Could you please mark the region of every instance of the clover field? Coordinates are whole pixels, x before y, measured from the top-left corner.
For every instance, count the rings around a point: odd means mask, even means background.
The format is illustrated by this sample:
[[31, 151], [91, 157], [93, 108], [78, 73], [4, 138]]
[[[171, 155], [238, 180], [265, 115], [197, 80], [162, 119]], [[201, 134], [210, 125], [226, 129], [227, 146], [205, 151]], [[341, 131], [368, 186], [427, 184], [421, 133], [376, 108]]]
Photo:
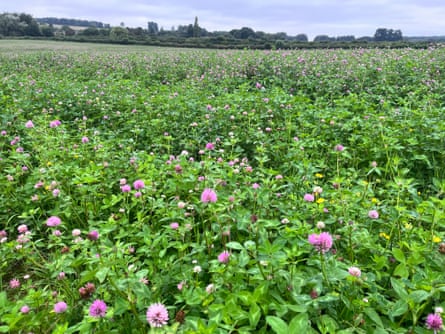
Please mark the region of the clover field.
[[445, 47], [439, 45], [424, 49], [385, 49], [270, 51], [193, 50], [133, 47], [64, 49], [43, 46], [24, 50], [4, 45], [0, 55], [0, 255], [0, 333], [391, 333], [437, 333], [443, 329], [441, 313], [445, 304]]

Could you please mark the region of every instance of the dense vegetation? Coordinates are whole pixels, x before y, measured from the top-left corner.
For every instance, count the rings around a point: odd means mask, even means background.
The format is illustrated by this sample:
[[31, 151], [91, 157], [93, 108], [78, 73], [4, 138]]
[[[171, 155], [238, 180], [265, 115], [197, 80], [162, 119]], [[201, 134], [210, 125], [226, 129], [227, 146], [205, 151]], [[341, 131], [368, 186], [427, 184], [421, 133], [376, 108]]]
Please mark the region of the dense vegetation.
[[445, 229], [444, 74], [445, 48], [382, 50], [228, 51], [151, 49], [121, 52], [0, 52], [0, 167], [1, 270], [0, 275], [0, 333], [148, 333], [428, 333], [440, 330], [444, 299]]
[[218, 31], [210, 32], [200, 26], [196, 16], [193, 24], [180, 25], [167, 30], [160, 28], [156, 22], [147, 22], [147, 27], [126, 27], [123, 21], [120, 26], [112, 27], [101, 22], [60, 18], [40, 18], [34, 19], [30, 14], [20, 14], [2, 13], [0, 17], [0, 37], [31, 38], [41, 38], [68, 41], [106, 43], [151, 45], [156, 46], [184, 47], [226, 49], [297, 49], [342, 48], [352, 49], [361, 47], [372, 48], [399, 48], [406, 47], [423, 48], [428, 47], [430, 43], [444, 41], [444, 36], [404, 38], [400, 30], [378, 28], [373, 36], [363, 36], [357, 38], [353, 35], [341, 36], [318, 35], [310, 42], [306, 34], [302, 33], [290, 37], [286, 32], [268, 33], [254, 30], [248, 27], [226, 31]]

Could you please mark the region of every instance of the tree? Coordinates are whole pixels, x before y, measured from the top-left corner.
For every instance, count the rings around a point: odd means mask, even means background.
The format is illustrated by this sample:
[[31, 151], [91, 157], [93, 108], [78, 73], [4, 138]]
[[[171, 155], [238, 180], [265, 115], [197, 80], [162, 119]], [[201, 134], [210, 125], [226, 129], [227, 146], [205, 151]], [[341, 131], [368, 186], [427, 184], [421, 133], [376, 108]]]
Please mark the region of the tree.
[[375, 33], [374, 36], [374, 41], [380, 42], [383, 41], [399, 41], [403, 40], [403, 38], [401, 30], [396, 30], [384, 28], [378, 28]]
[[194, 29], [192, 24], [189, 24], [187, 27], [187, 32], [186, 37], [193, 37], [194, 35]]
[[331, 37], [330, 37], [327, 35], [318, 35], [314, 38], [314, 42], [326, 42], [335, 41], [335, 38]]
[[374, 40], [378, 42], [382, 41], [386, 41], [388, 37], [387, 38], [388, 32], [386, 28], [378, 28], [375, 33], [374, 36]]
[[346, 35], [344, 36], [338, 36], [336, 39], [337, 41], [342, 42], [350, 42], [355, 41], [355, 36], [351, 35]]
[[373, 40], [373, 38], [369, 36], [364, 36], [357, 38], [357, 41], [360, 42], [372, 42]]
[[403, 40], [403, 38], [402, 31], [400, 30], [396, 30], [393, 32], [392, 39], [394, 41], [399, 41]]
[[98, 29], [95, 27], [88, 27], [80, 32], [79, 34], [86, 36], [96, 36], [100, 34]]
[[6, 36], [25, 36], [23, 35], [32, 36], [41, 36], [40, 28], [37, 22], [33, 19], [31, 15], [25, 14], [17, 14], [5, 13], [0, 15], [0, 34]]
[[158, 24], [155, 22], [150, 21], [149, 23], [148, 21], [148, 33], [154, 35], [158, 34], [159, 32]]
[[300, 42], [308, 42], [308, 36], [305, 34], [299, 34], [295, 36], [294, 40]]
[[24, 35], [24, 31], [26, 24], [20, 22], [19, 17], [15, 14], [14, 14], [5, 13], [0, 16], [0, 35], [7, 36], [22, 36]]
[[247, 39], [250, 37], [254, 38], [256, 35], [253, 29], [252, 29], [248, 27], [244, 27], [240, 29], [234, 29], [230, 31], [230, 34], [236, 38], [239, 39]]
[[53, 26], [52, 24], [50, 25], [44, 25], [40, 27], [41, 32], [43, 36], [48, 37], [54, 37], [54, 31], [55, 31]]
[[272, 35], [273, 39], [278, 40], [287, 40], [288, 38], [287, 33], [283, 32], [277, 32], [279, 33], [275, 33]]
[[193, 37], [199, 37], [200, 35], [200, 30], [201, 30], [198, 23], [198, 18], [196, 15], [193, 27]]
[[127, 42], [128, 40], [128, 30], [125, 28], [120, 26], [118, 27], [113, 27], [110, 32], [110, 36], [111, 40], [121, 42]]
[[144, 30], [140, 27], [136, 27], [138, 28], [127, 28], [129, 35], [138, 37], [142, 37], [144, 34]]
[[25, 30], [25, 34], [29, 36], [41, 36], [42, 34], [40, 28], [38, 24], [35, 20], [32, 20], [30, 24], [28, 24]]

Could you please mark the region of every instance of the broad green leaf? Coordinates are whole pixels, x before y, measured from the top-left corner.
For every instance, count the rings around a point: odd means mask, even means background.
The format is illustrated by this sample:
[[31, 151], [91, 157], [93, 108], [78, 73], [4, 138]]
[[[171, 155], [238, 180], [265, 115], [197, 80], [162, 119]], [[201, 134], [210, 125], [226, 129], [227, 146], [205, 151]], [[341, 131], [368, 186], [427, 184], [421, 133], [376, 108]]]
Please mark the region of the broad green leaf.
[[7, 304], [7, 296], [5, 291], [2, 291], [0, 294], [0, 309], [5, 307]]
[[249, 312], [249, 323], [251, 327], [256, 328], [257, 325], [261, 317], [261, 310], [259, 306], [255, 303], [251, 305]]
[[244, 248], [239, 242], [233, 241], [232, 242], [228, 242], [226, 245], [227, 248], [239, 250], [245, 249]]
[[423, 290], [415, 290], [409, 294], [409, 298], [414, 302], [418, 304], [427, 299], [430, 295], [429, 293]]
[[320, 317], [320, 323], [319, 327], [321, 326], [323, 334], [324, 333], [336, 333], [336, 331], [338, 327], [338, 325], [336, 321], [328, 315], [325, 314]]
[[288, 305], [290, 304], [286, 305], [288, 309], [294, 312], [299, 313], [303, 313], [307, 311], [307, 306], [305, 305]]
[[267, 282], [263, 282], [255, 289], [254, 294], [254, 300], [256, 301], [260, 300], [260, 298], [266, 295], [269, 289], [269, 283]]
[[405, 264], [406, 260], [405, 256], [402, 250], [397, 248], [394, 248], [392, 251], [393, 254], [395, 259], [400, 262]]
[[336, 334], [351, 334], [356, 333], [355, 329], [353, 328], [349, 328], [347, 329], [338, 331]]
[[249, 305], [255, 302], [254, 298], [253, 297], [252, 293], [251, 293], [247, 291], [240, 291], [237, 295], [238, 299], [240, 300], [243, 305]]
[[[282, 319], [275, 316], [267, 316], [266, 319], [267, 324], [270, 325], [270, 326], [276, 334], [287, 334], [291, 333], [288, 326]], [[295, 332], [293, 333], [297, 333], [299, 332]]]
[[408, 296], [408, 294], [400, 282], [400, 281], [395, 278], [391, 277], [390, 281], [393, 288], [393, 289], [396, 293], [402, 300], [406, 300]]
[[114, 311], [114, 315], [119, 315], [125, 313], [128, 309], [128, 305], [129, 307], [127, 300], [126, 300], [121, 297], [117, 297], [115, 298]]
[[394, 271], [394, 276], [398, 276], [402, 278], [406, 278], [409, 276], [409, 272], [407, 267], [405, 263], [401, 263], [397, 265]]
[[405, 314], [408, 310], [408, 306], [407, 302], [403, 300], [400, 300], [394, 304], [391, 308], [389, 312], [389, 316], [392, 318]]
[[303, 313], [296, 315], [291, 321], [289, 325], [289, 333], [305, 333], [308, 331], [309, 323], [308, 314], [306, 313]]
[[103, 283], [109, 271], [109, 268], [106, 267], [101, 269], [95, 274], [96, 278], [98, 279], [100, 283]]
[[369, 307], [364, 309], [364, 313], [379, 327], [383, 328], [384, 327], [379, 315], [378, 314], [373, 308], [372, 308]]

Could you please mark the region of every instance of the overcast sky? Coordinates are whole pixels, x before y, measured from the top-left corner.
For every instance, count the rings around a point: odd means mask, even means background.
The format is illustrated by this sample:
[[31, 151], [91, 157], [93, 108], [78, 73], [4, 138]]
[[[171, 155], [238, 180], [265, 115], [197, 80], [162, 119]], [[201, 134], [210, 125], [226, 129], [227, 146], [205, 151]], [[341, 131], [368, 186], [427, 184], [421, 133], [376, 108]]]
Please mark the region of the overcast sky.
[[99, 21], [114, 26], [124, 22], [126, 26], [147, 28], [147, 21], [153, 21], [166, 30], [170, 30], [174, 26], [193, 23], [196, 16], [198, 17], [199, 25], [209, 31], [227, 31], [244, 27], [249, 27], [256, 31], [272, 32], [286, 32], [289, 36], [304, 33], [311, 39], [317, 35], [324, 34], [331, 36], [353, 35], [357, 37], [374, 35], [376, 29], [380, 27], [402, 30], [403, 36], [445, 35], [445, 0], [296, 0], [275, 0], [271, 1], [257, 0], [159, 0], [155, 1], [145, 0], [1, 0], [0, 12], [24, 12], [36, 17], [50, 17], [83, 19]]

